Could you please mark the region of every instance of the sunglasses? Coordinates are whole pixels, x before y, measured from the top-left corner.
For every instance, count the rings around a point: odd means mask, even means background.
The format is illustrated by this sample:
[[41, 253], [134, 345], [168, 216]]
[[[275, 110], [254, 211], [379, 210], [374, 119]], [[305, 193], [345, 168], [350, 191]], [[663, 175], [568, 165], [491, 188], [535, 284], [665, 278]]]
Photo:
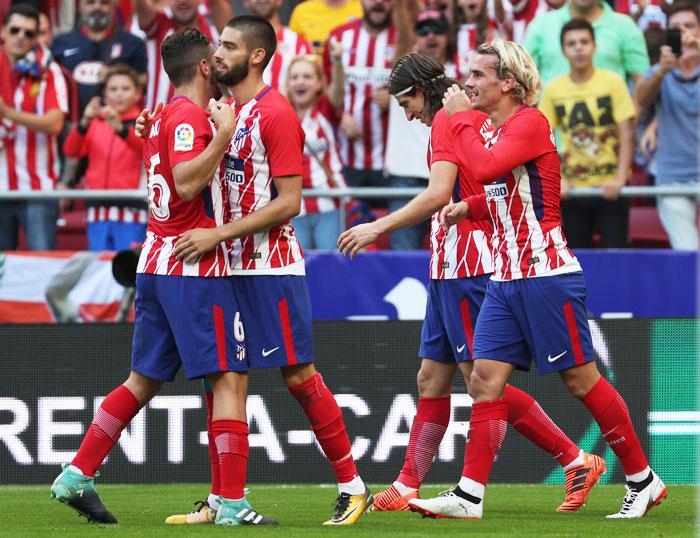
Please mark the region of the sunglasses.
[[448, 29], [442, 26], [434, 25], [423, 25], [416, 29], [415, 32], [417, 36], [425, 37], [431, 33], [435, 35], [444, 35], [448, 33]]
[[36, 31], [32, 30], [30, 30], [18, 27], [10, 27], [9, 30], [9, 34], [13, 36], [15, 36], [21, 33], [22, 32], [27, 39], [34, 39], [36, 36]]

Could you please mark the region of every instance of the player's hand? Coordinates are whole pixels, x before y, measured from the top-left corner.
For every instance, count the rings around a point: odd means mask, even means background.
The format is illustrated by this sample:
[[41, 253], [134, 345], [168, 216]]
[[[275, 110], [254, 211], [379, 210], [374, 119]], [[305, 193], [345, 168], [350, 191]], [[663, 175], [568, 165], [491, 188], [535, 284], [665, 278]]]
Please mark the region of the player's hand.
[[232, 136], [235, 130], [236, 124], [236, 114], [234, 108], [227, 104], [211, 99], [208, 106], [211, 114], [211, 116], [219, 131], [224, 131], [227, 135]]
[[348, 113], [343, 113], [340, 123], [340, 131], [344, 134], [347, 139], [352, 140], [362, 136], [362, 129], [358, 122]]
[[388, 110], [390, 103], [390, 97], [389, 91], [387, 87], [383, 87], [376, 89], [372, 96], [373, 101], [375, 102], [382, 111]]
[[353, 260], [355, 255], [364, 248], [375, 242], [378, 238], [380, 234], [376, 227], [375, 223], [366, 223], [355, 226], [344, 232], [339, 236], [337, 244], [339, 252], [346, 256], [350, 255]]
[[621, 189], [626, 183], [624, 179], [616, 178], [615, 180], [605, 183], [601, 185], [602, 195], [604, 199], [611, 200], [617, 200]]
[[147, 133], [149, 130], [153, 119], [163, 108], [163, 103], [157, 103], [152, 113], [149, 109], [142, 110], [135, 123], [135, 127], [134, 127], [136, 136], [143, 139], [147, 139]]
[[571, 192], [574, 188], [573, 184], [568, 180], [563, 177], [562, 176], [560, 184], [560, 198], [565, 200], [570, 198]]
[[472, 109], [472, 104], [467, 94], [461, 87], [454, 83], [444, 94], [443, 103], [446, 113], [450, 116], [458, 112], [468, 111]]
[[660, 46], [660, 52], [659, 61], [660, 71], [665, 74], [669, 72], [678, 66], [678, 59], [673, 52], [670, 46], [666, 45]]
[[448, 231], [450, 227], [461, 221], [469, 217], [469, 207], [467, 201], [461, 201], [456, 203], [451, 203], [446, 206], [440, 211], [439, 222], [444, 231]]
[[178, 260], [190, 263], [195, 263], [199, 261], [203, 255], [214, 248], [220, 241], [217, 235], [216, 228], [210, 228], [206, 229], [196, 228], [181, 234], [175, 244], [174, 254]]

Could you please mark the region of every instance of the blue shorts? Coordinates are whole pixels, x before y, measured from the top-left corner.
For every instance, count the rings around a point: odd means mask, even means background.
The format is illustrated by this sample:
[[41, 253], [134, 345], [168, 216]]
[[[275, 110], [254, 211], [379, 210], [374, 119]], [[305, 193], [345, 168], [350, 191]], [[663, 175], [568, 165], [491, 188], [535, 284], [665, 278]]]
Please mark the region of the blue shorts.
[[232, 276], [227, 279], [230, 284], [239, 303], [245, 326], [249, 368], [263, 368], [280, 367], [314, 362], [312, 320], [310, 298], [305, 276], [283, 275], [252, 275], [250, 276]]
[[586, 287], [583, 272], [508, 281], [490, 281], [475, 328], [473, 356], [477, 359], [490, 359], [511, 363], [520, 369], [529, 370], [533, 358], [540, 374], [563, 370], [595, 360], [585, 304]]
[[172, 381], [182, 364], [189, 380], [224, 371], [246, 372], [248, 368], [242, 316], [235, 296], [227, 278], [206, 278], [137, 274], [136, 281], [135, 319], [131, 370], [148, 377], [162, 381]]
[[490, 274], [468, 278], [430, 281], [425, 319], [422, 327], [419, 357], [444, 362], [459, 362], [471, 360], [473, 356], [473, 340], [474, 328], [485, 294]]

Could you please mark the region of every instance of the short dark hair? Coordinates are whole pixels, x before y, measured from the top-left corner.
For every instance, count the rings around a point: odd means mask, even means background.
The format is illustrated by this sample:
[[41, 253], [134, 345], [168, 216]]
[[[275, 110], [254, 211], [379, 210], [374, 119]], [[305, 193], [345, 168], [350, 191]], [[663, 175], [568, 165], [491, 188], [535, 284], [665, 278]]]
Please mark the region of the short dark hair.
[[560, 35], [560, 44], [563, 49], [564, 43], [564, 38], [566, 33], [570, 31], [579, 30], [585, 30], [589, 32], [591, 36], [593, 42], [595, 43], [595, 32], [593, 27], [590, 22], [585, 19], [579, 18], [574, 18], [567, 22], [562, 28]]
[[103, 79], [104, 81], [103, 85], [105, 85], [110, 78], [114, 76], [125, 76], [130, 78], [136, 88], [139, 89], [140, 87], [138, 75], [136, 71], [130, 66], [126, 64], [114, 64], [116, 65], [109, 66], [106, 71]]
[[693, 13], [700, 24], [700, 3], [687, 0], [676, 0], [666, 8], [667, 19], [670, 19], [671, 16], [676, 14], [680, 12], [688, 11]]
[[211, 43], [208, 37], [197, 29], [189, 28], [171, 35], [164, 40], [161, 46], [161, 55], [163, 63], [163, 67], [171, 82], [175, 87], [193, 81], [200, 61], [209, 59], [211, 52]]
[[458, 82], [445, 75], [444, 66], [425, 54], [409, 53], [398, 60], [390, 73], [388, 85], [390, 94], [394, 96], [398, 94], [414, 97], [419, 87], [424, 98], [424, 112], [432, 119], [442, 106], [442, 100], [447, 89]]
[[39, 24], [39, 17], [40, 13], [38, 9], [33, 5], [28, 3], [19, 3], [11, 6], [5, 15], [3, 22], [3, 25], [7, 25], [12, 15], [18, 15], [35, 20], [37, 28], [38, 30]]
[[263, 71], [266, 68], [275, 52], [277, 44], [276, 32], [270, 22], [263, 18], [251, 15], [244, 15], [233, 18], [227, 23], [227, 27], [237, 30], [241, 32], [249, 52], [254, 49], [261, 48], [265, 50], [265, 56], [262, 67]]

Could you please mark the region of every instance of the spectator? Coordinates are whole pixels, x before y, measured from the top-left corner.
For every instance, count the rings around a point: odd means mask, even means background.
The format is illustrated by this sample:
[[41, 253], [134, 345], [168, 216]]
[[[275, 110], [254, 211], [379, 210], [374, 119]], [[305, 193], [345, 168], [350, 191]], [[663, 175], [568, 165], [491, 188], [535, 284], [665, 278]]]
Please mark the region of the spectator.
[[[6, 14], [2, 31], [5, 48], [0, 51], [2, 57], [0, 77], [4, 82], [0, 87], [0, 139], [2, 143], [0, 150], [0, 191], [53, 191], [58, 174], [57, 136], [61, 133], [68, 109], [68, 89], [61, 69], [51, 58], [50, 51], [37, 45], [39, 13], [32, 5], [16, 4]], [[29, 200], [23, 201], [2, 202], [0, 209], [0, 250], [15, 250], [18, 245], [18, 229], [22, 225], [29, 250], [50, 250], [55, 248], [58, 205], [55, 200]]]
[[476, 55], [476, 50], [481, 43], [489, 42], [497, 38], [506, 38], [505, 34], [496, 17], [496, 13], [489, 13], [489, 6], [486, 0], [456, 0], [453, 6], [453, 39], [456, 46], [456, 57], [455, 62], [458, 66], [459, 72], [465, 76], [469, 74], [471, 64]]
[[[592, 248], [595, 229], [600, 230], [602, 248], [623, 248], [627, 246], [628, 232], [628, 205], [626, 200], [619, 198], [619, 192], [629, 179], [634, 151], [634, 130], [635, 108], [625, 82], [618, 74], [593, 67], [593, 57], [597, 46], [593, 26], [585, 19], [572, 19], [563, 26], [560, 39], [563, 53], [570, 65], [570, 74], [551, 79], [545, 89], [539, 106], [553, 128], [558, 129], [560, 135], [562, 216], [564, 232], [571, 248]], [[601, 187], [602, 198], [569, 198], [570, 193], [578, 187]]]
[[[677, 58], [669, 46], [662, 46], [659, 63], [650, 68], [636, 88], [636, 98], [639, 106], [644, 109], [652, 105], [656, 106], [656, 116], [658, 123], [658, 144], [656, 154], [656, 185], [696, 185], [699, 179], [700, 169], [699, 159], [700, 143], [698, 132], [700, 100], [700, 17], [698, 4], [682, 1], [673, 4], [668, 13], [668, 27], [681, 31], [681, 54]], [[696, 197], [678, 196], [660, 196], [657, 201], [659, 215], [673, 248], [692, 250], [698, 249], [697, 202]]]
[[565, 0], [503, 0], [509, 14], [507, 25], [511, 39], [520, 44], [524, 42], [526, 30], [528, 26], [536, 16], [552, 9], [558, 9], [564, 5]]
[[593, 26], [596, 37], [596, 52], [593, 61], [595, 67], [615, 72], [624, 79], [636, 81], [649, 66], [649, 62], [643, 35], [641, 31], [630, 17], [614, 12], [605, 0], [569, 0], [567, 4], [560, 8], [537, 16], [528, 27], [524, 44], [536, 62], [544, 84], [556, 76], [567, 74], [569, 65], [562, 52], [559, 42], [560, 32], [565, 23], [574, 18], [582, 18], [588, 20]]
[[39, 46], [45, 47], [50, 49], [53, 42], [53, 33], [50, 21], [47, 15], [43, 13], [40, 13], [39, 24], [39, 29], [37, 38], [37, 42]]
[[[339, 132], [341, 157], [345, 166], [345, 178], [348, 184], [354, 187], [368, 186], [373, 187], [389, 185], [383, 174], [389, 103], [390, 98], [387, 87], [389, 73], [394, 61], [397, 32], [392, 22], [392, 4], [390, 0], [362, 0], [364, 18], [340, 26], [331, 32], [329, 41], [352, 45], [344, 50], [342, 60], [345, 73], [344, 106]], [[331, 65], [329, 46], [324, 53], [324, 64], [326, 76], [330, 77]]]
[[168, 9], [162, 12], [158, 10], [153, 0], [134, 0], [134, 11], [141, 29], [146, 35], [146, 45], [148, 56], [148, 82], [145, 103], [146, 108], [153, 109], [157, 103], [167, 103], [173, 94], [173, 88], [163, 68], [160, 53], [160, 47], [165, 38], [175, 32], [188, 28], [196, 28], [207, 36], [213, 44], [218, 42], [219, 32], [234, 15], [229, 0], [209, 0], [209, 6], [211, 13], [212, 25], [199, 11], [201, 0], [168, 0]]
[[143, 41], [124, 30], [115, 27], [115, 18], [116, 0], [80, 0], [79, 9], [80, 25], [69, 33], [56, 36], [53, 43], [52, 51], [57, 62], [66, 67], [72, 74], [78, 86], [79, 96], [79, 107], [78, 116], [81, 116], [88, 102], [95, 96], [100, 94], [100, 87], [106, 67], [117, 64], [126, 64], [135, 69], [140, 76], [140, 81], [145, 87], [147, 66], [146, 50]]
[[[342, 48], [337, 44], [331, 44], [332, 49], [330, 53], [333, 63], [333, 72], [330, 85], [326, 88], [322, 68], [316, 55], [298, 56], [290, 62], [287, 83], [287, 97], [299, 116], [305, 134], [303, 164], [302, 188], [328, 189], [345, 187], [334, 127], [338, 122], [342, 113], [344, 78], [342, 63]], [[340, 231], [338, 199], [304, 197], [302, 201], [300, 214], [292, 220], [296, 235], [303, 249], [334, 250]]]
[[279, 92], [284, 94], [286, 90], [286, 77], [290, 63], [295, 56], [301, 56], [313, 53], [313, 49], [307, 40], [285, 26], [281, 24], [279, 12], [283, 0], [245, 0], [244, 4], [252, 14], [268, 20], [275, 30], [277, 38], [277, 48], [273, 57], [263, 74], [263, 80]]
[[[141, 185], [142, 171], [142, 140], [134, 134], [134, 124], [141, 110], [136, 106], [141, 97], [137, 73], [127, 65], [114, 65], [107, 70], [104, 83], [103, 106], [99, 97], [92, 97], [78, 125], [71, 130], [63, 146], [66, 155], [75, 158], [87, 158], [87, 169], [84, 176], [85, 188], [90, 189], [136, 189]], [[88, 249], [93, 250], [124, 250], [144, 240], [147, 221], [146, 204], [115, 201], [88, 201]]]
[[[415, 158], [424, 154], [428, 145], [430, 129], [421, 122], [408, 121], [403, 110], [396, 99], [391, 99], [390, 103], [386, 158], [386, 169], [389, 176], [390, 187], [426, 187], [429, 176], [429, 171], [425, 160]], [[445, 66], [447, 77], [458, 79], [463, 77], [458, 75], [456, 64], [448, 59], [454, 56], [449, 36], [450, 23], [444, 13], [434, 9], [427, 9], [417, 15], [414, 29], [415, 37], [414, 51], [429, 56], [434, 60]], [[401, 250], [423, 248], [423, 242], [428, 226], [427, 221], [392, 232], [390, 240], [390, 249]], [[389, 204], [389, 211], [393, 213], [407, 203], [407, 199], [390, 199]]]
[[292, 13], [289, 23], [290, 29], [309, 41], [319, 55], [323, 54], [325, 44], [331, 30], [346, 23], [363, 17], [363, 7], [360, 0], [305, 0], [296, 5]]
[[650, 28], [659, 28], [664, 29], [666, 26], [667, 18], [665, 12], [666, 7], [671, 4], [671, 1], [663, 0], [618, 0], [613, 4], [616, 12], [631, 16], [643, 32]]

